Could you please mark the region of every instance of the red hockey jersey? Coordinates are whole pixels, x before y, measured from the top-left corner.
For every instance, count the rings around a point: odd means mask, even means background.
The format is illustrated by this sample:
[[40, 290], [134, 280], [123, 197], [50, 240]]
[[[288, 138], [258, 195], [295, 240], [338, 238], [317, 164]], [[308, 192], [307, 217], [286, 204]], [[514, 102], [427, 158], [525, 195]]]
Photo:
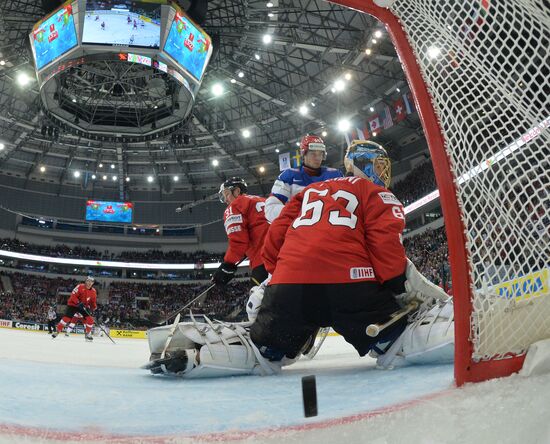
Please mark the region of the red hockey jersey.
[[239, 195], [227, 208], [224, 213], [224, 226], [228, 237], [229, 245], [223, 261], [235, 264], [238, 262], [246, 255], [250, 262], [250, 268], [252, 269], [262, 264], [261, 251], [269, 225], [265, 217], [264, 209], [265, 205], [265, 199], [261, 197], [250, 195]]
[[76, 307], [79, 303], [83, 303], [86, 308], [90, 310], [96, 310], [97, 306], [97, 295], [96, 290], [92, 287], [91, 289], [87, 289], [84, 283], [80, 283], [74, 288], [68, 301], [68, 305]]
[[297, 195], [287, 204], [279, 217], [273, 221], [266, 237], [263, 252], [264, 263], [268, 272], [273, 274], [270, 284], [309, 283], [313, 284], [334, 283], [347, 283], [377, 280], [380, 284], [405, 272], [406, 256], [401, 237], [405, 222], [403, 206], [390, 191], [360, 177], [345, 177], [312, 184]]

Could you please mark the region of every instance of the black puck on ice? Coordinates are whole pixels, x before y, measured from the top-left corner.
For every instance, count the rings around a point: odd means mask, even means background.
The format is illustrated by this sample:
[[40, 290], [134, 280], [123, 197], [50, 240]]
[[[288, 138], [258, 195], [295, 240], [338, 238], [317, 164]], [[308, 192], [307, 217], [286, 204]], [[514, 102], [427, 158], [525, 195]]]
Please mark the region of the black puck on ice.
[[302, 377], [302, 390], [304, 410], [304, 415], [306, 418], [309, 417], [317, 416], [318, 412], [317, 403], [316, 382], [315, 375]]

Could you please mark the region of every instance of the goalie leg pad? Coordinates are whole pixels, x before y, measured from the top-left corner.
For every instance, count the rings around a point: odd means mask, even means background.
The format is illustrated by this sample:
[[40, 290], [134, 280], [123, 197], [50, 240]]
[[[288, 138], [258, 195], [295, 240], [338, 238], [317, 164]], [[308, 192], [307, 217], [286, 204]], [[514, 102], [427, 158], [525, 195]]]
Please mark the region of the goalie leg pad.
[[[212, 322], [207, 318], [205, 323], [195, 322], [185, 322], [178, 325], [178, 341], [176, 345], [171, 342], [164, 359], [154, 359], [161, 355], [157, 352], [153, 352], [151, 362], [143, 368], [149, 368], [153, 374], [163, 373], [186, 378], [201, 378], [231, 376], [251, 374], [266, 375], [278, 373], [282, 366], [291, 363], [284, 359], [277, 362], [271, 362], [266, 359], [252, 342], [245, 324], [233, 324], [216, 321]], [[157, 338], [155, 344], [167, 338], [168, 333], [164, 332], [161, 338]], [[177, 346], [185, 343], [192, 345], [188, 348], [183, 350]]]
[[453, 305], [451, 301], [447, 301], [444, 305], [439, 304], [428, 310], [421, 311], [415, 314], [401, 335], [386, 352], [377, 358], [377, 365], [381, 368], [391, 368], [413, 364], [437, 364], [452, 363], [454, 358], [454, 322]]

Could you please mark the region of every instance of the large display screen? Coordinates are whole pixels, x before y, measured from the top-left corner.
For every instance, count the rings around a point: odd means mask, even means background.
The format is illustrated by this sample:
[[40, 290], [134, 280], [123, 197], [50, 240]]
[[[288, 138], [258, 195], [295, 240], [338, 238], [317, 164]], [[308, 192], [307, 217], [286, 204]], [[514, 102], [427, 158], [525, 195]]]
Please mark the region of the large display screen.
[[133, 204], [129, 202], [118, 202], [102, 201], [88, 200], [86, 206], [86, 220], [89, 221], [115, 222], [128, 223], [132, 223], [133, 213]]
[[192, 75], [196, 80], [200, 81], [204, 72], [211, 50], [211, 39], [204, 31], [200, 30], [181, 11], [176, 11], [166, 42], [164, 46], [164, 51]]
[[31, 43], [34, 49], [36, 65], [38, 70], [58, 58], [71, 49], [77, 46], [78, 42], [75, 27], [72, 7], [70, 4], [66, 4], [53, 13], [52, 15], [35, 25], [31, 34]]
[[84, 22], [82, 42], [86, 44], [107, 45], [120, 45], [138, 47], [159, 48], [161, 25], [161, 5], [157, 3], [126, 0], [113, 0], [93, 1], [87, 0]]

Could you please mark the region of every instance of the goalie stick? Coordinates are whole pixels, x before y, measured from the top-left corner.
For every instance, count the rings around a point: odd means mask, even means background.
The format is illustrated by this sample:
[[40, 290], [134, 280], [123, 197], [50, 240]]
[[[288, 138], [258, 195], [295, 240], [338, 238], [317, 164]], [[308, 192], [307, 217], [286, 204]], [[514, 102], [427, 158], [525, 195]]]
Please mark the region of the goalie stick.
[[327, 336], [330, 331], [330, 327], [324, 327], [319, 329], [316, 336], [321, 336], [315, 345], [315, 340], [314, 338], [312, 344], [309, 349], [305, 351], [304, 356], [307, 359], [312, 360], [316, 355], [320, 349]]
[[417, 301], [411, 301], [408, 305], [401, 309], [395, 312], [390, 315], [390, 319], [384, 323], [380, 323], [372, 324], [368, 325], [366, 329], [366, 334], [371, 337], [375, 337], [379, 335], [379, 333], [399, 320], [405, 316], [409, 314], [418, 308], [419, 304]]

